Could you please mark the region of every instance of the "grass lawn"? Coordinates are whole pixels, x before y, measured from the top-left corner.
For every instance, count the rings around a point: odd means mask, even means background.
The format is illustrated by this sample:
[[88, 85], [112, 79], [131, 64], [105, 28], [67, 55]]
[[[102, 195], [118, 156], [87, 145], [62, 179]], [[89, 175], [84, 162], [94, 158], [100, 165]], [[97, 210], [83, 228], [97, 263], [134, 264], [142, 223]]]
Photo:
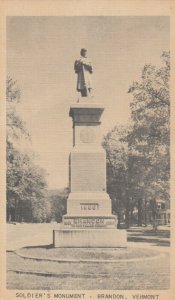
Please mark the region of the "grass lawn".
[[[41, 260], [30, 259], [21, 257], [12, 252], [7, 252], [7, 289], [20, 289], [69, 290], [119, 290], [123, 289], [126, 290], [141, 289], [150, 290], [169, 289], [169, 253], [162, 253], [158, 255], [160, 246], [166, 248], [168, 241], [168, 235], [163, 233], [154, 235], [152, 232], [146, 232], [146, 230], [137, 231], [131, 230], [128, 234], [128, 239], [133, 239], [128, 244], [128, 249], [94, 249], [77, 249], [55, 249], [49, 246], [52, 242], [52, 229], [59, 225], [45, 224], [20, 224], [16, 225], [8, 225], [8, 250], [14, 250], [18, 249], [17, 253], [26, 256], [39, 258]], [[69, 259], [70, 257], [74, 259], [103, 259], [118, 259], [117, 262], [68, 262], [48, 261], [44, 259], [56, 260], [57, 259]], [[134, 241], [136, 248], [141, 238], [147, 237], [140, 245], [143, 247], [135, 249], [130, 246]], [[154, 247], [148, 248], [144, 245], [148, 243]], [[160, 243], [164, 239], [165, 243]], [[126, 261], [127, 257], [130, 260]]]
[[[127, 290], [134, 289], [169, 289], [169, 258], [167, 254], [154, 260], [142, 260], [139, 262], [129, 262], [105, 263], [62, 263], [50, 261], [33, 261], [19, 257], [13, 253], [8, 253], [8, 265], [7, 288], [10, 289], [63, 289], [84, 289], [88, 290], [95, 289], [123, 289]], [[9, 270], [18, 270], [17, 273]]]

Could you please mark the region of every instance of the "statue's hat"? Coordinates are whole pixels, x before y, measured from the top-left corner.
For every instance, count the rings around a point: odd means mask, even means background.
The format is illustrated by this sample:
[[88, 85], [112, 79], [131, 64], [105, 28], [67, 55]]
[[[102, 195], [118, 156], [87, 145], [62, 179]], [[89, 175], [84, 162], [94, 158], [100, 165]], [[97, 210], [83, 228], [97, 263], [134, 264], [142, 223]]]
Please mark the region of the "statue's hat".
[[86, 52], [88, 50], [85, 48], [81, 48], [80, 53], [81, 54], [83, 53], [81, 52]]

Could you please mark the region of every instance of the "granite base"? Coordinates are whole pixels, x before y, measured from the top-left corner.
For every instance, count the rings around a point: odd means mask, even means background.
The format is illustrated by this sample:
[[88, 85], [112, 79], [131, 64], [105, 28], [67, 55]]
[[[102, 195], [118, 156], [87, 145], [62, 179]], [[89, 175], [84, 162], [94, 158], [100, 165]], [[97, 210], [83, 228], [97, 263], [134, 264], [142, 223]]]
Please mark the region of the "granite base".
[[88, 229], [64, 229], [54, 230], [53, 233], [53, 243], [54, 247], [63, 248], [82, 248], [109, 248], [126, 247], [127, 245], [127, 234], [125, 230], [119, 230], [115, 228], [113, 229], [101, 229], [103, 228], [97, 229], [92, 229], [86, 228]]

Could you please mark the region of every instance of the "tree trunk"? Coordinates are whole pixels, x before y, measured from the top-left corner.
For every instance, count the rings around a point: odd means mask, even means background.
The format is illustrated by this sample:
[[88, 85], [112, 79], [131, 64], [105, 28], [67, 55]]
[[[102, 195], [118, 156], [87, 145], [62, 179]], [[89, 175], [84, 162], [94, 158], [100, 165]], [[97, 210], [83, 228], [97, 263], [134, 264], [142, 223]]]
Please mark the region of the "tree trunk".
[[126, 206], [126, 211], [125, 220], [126, 228], [129, 228], [130, 226], [130, 214], [129, 203], [129, 199], [127, 199]]
[[152, 205], [152, 210], [153, 224], [153, 229], [156, 233], [158, 229], [157, 211], [157, 208], [156, 201], [154, 198]]
[[144, 212], [144, 219], [145, 219], [144, 221], [146, 228], [148, 224], [147, 223], [147, 204], [145, 199]]
[[133, 207], [130, 211], [130, 223], [132, 227], [134, 223]]
[[14, 218], [15, 220], [13, 221], [18, 222], [18, 201], [15, 197], [15, 203], [14, 214]]
[[142, 226], [142, 200], [140, 197], [138, 200], [138, 226]]

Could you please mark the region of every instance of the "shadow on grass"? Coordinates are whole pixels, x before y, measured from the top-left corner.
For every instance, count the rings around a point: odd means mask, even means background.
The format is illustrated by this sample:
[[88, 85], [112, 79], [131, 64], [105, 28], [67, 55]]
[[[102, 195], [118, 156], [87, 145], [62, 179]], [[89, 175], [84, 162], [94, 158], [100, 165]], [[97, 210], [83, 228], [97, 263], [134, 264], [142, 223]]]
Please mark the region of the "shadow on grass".
[[42, 245], [30, 246], [22, 247], [25, 249], [33, 249], [37, 248], [38, 250], [38, 248], [43, 249], [50, 249], [54, 248], [53, 244], [48, 244], [50, 245]]
[[145, 228], [141, 227], [143, 228], [132, 228], [128, 229], [128, 241], [131, 242], [138, 242], [154, 244], [156, 246], [170, 246], [170, 239], [169, 241], [170, 235], [170, 229], [167, 229], [169, 228], [163, 230], [159, 229], [156, 231], [152, 230], [154, 229], [149, 229]]
[[156, 246], [164, 246], [169, 247], [170, 245], [170, 241], [159, 239], [155, 238], [156, 239], [152, 238], [148, 239], [149, 238], [145, 238], [142, 236], [143, 237], [133, 236], [129, 236], [127, 240], [129, 242], [134, 242], [138, 243], [136, 242], [150, 243], [155, 245]]
[[151, 230], [148, 230], [144, 231], [143, 235], [146, 236], [153, 236], [161, 238], [161, 237], [164, 238], [170, 238], [170, 230], [162, 230], [164, 231], [159, 230], [155, 232], [156, 231]]
[[147, 236], [153, 236], [157, 237], [170, 238], [170, 229], [164, 230], [159, 230], [159, 229], [156, 231], [152, 229], [145, 229], [142, 227], [143, 228], [132, 229], [134, 228], [130, 228], [126, 231], [130, 234], [128, 235], [139, 235], [144, 236], [142, 235]]

